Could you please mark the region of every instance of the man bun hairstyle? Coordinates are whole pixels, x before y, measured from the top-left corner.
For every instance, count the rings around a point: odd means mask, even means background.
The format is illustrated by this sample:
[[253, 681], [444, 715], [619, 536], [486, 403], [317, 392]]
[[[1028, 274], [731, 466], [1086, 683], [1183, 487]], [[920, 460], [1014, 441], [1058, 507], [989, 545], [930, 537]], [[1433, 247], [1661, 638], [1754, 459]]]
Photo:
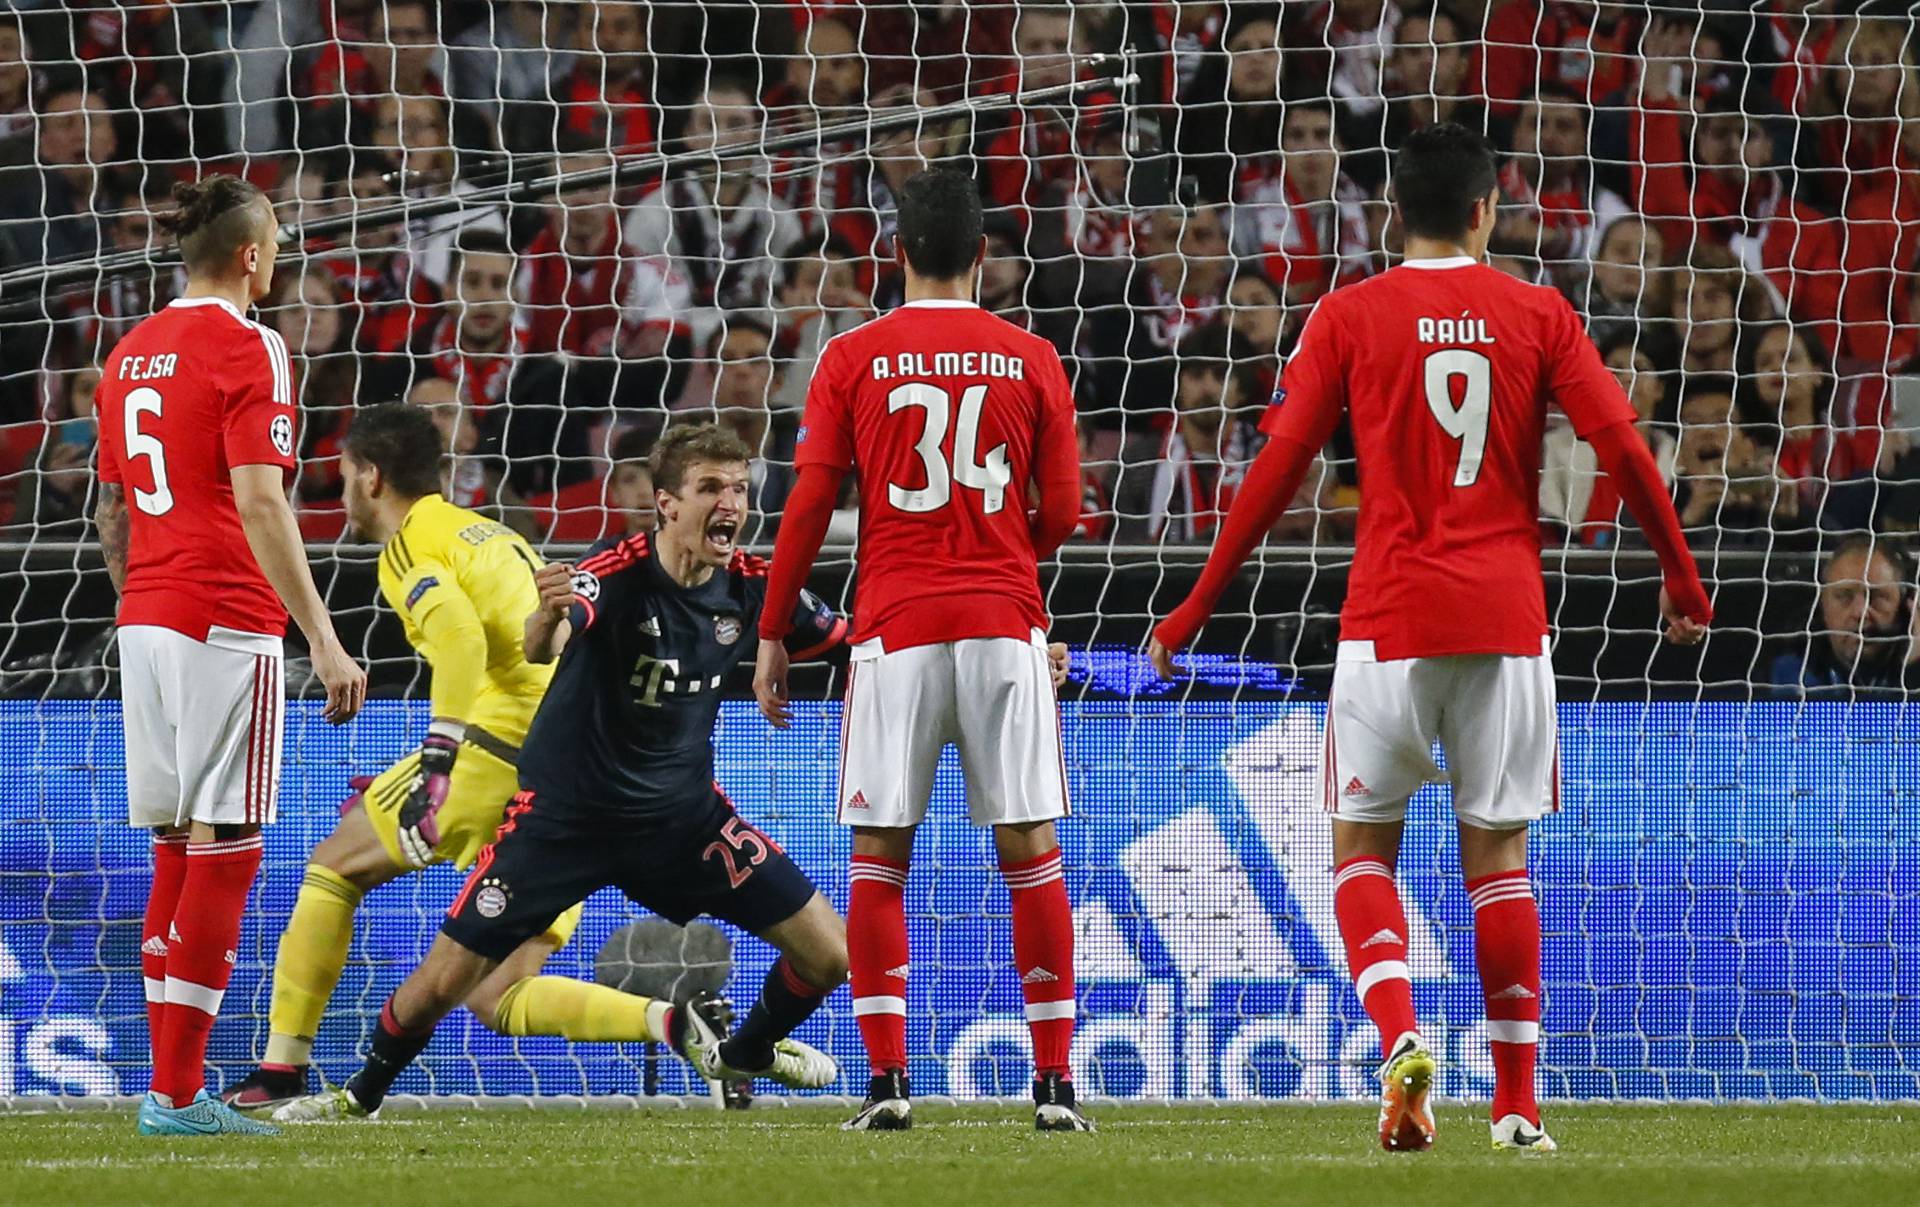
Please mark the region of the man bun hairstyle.
[[951, 165], [940, 165], [916, 173], [901, 187], [897, 213], [897, 235], [908, 263], [917, 274], [930, 280], [949, 281], [966, 276], [979, 251], [983, 234], [982, 208], [978, 188], [972, 176]]
[[676, 495], [680, 494], [689, 465], [700, 462], [723, 464], [748, 463], [752, 457], [749, 449], [735, 433], [712, 422], [678, 424], [667, 429], [654, 445], [648, 459], [655, 488]]
[[261, 189], [241, 177], [216, 173], [191, 183], [176, 183], [171, 190], [177, 208], [156, 218], [159, 227], [175, 236], [189, 271], [223, 271], [240, 248], [260, 238], [262, 230], [257, 206], [266, 199]]
[[375, 466], [398, 493], [410, 498], [421, 498], [441, 491], [442, 439], [427, 408], [394, 401], [365, 408], [353, 418], [342, 444], [343, 451], [361, 463]]
[[1483, 136], [1458, 123], [1442, 122], [1416, 131], [1405, 138], [1393, 164], [1392, 177], [1393, 195], [1407, 235], [1443, 240], [1460, 240], [1471, 230], [1473, 205], [1488, 196], [1498, 182], [1494, 153]]

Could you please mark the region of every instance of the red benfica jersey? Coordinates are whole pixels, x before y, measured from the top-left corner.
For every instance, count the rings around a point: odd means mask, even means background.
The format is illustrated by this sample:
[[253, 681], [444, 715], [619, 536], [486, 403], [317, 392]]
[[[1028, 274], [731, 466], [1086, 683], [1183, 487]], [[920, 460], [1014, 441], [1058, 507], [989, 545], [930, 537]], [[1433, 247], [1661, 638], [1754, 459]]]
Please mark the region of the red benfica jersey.
[[1350, 413], [1361, 482], [1357, 548], [1341, 619], [1342, 640], [1372, 641], [1379, 660], [1469, 654], [1540, 655], [1547, 630], [1538, 517], [1538, 481], [1546, 406], [1557, 402], [1582, 437], [1618, 422], [1633, 422], [1634, 413], [1570, 305], [1560, 294], [1463, 258], [1408, 263], [1321, 299], [1306, 325], [1261, 428], [1316, 451], [1326, 442], [1343, 410]]
[[244, 317], [223, 299], [181, 299], [140, 323], [117, 344], [105, 363], [97, 398], [100, 479], [125, 486], [130, 524], [127, 574], [118, 614], [119, 625], [158, 625], [204, 641], [212, 627], [277, 637], [284, 635], [288, 615], [255, 561], [238, 517], [230, 476], [233, 466], [263, 463], [293, 469], [295, 421], [287, 350], [279, 334]]
[[1055, 441], [1075, 442], [1073, 397], [1057, 353], [1049, 342], [965, 302], [921, 299], [832, 339], [822, 353], [810, 385], [795, 464], [818, 464], [858, 473], [860, 520], [854, 642], [880, 637], [886, 650], [975, 638], [1029, 638], [1032, 628], [1046, 626], [1029, 526], [1032, 471]]

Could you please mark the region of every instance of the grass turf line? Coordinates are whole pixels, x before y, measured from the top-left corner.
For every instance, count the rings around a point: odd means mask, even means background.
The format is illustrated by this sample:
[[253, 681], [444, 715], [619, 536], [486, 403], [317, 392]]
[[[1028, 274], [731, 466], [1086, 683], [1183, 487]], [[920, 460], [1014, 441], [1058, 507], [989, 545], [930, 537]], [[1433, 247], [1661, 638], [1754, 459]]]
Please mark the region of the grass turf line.
[[1312, 1203], [1313, 1207], [1380, 1206], [1383, 1194], [1428, 1206], [1532, 1203], [1555, 1207], [1643, 1207], [1661, 1203], [1761, 1205], [1905, 1202], [1920, 1183], [1920, 1147], [1911, 1142], [1919, 1106], [1550, 1106], [1547, 1123], [1564, 1150], [1551, 1158], [1492, 1152], [1481, 1112], [1460, 1106], [1440, 1109], [1440, 1145], [1432, 1154], [1391, 1156], [1376, 1148], [1370, 1107], [1283, 1105], [1222, 1110], [1106, 1107], [1096, 1135], [1035, 1135], [1027, 1112], [1002, 1107], [922, 1107], [911, 1134], [841, 1134], [839, 1113], [816, 1109], [727, 1115], [699, 1111], [414, 1113], [372, 1123], [307, 1126], [280, 1138], [152, 1139], [135, 1136], [132, 1112], [0, 1116], [0, 1200], [10, 1207], [229, 1200], [328, 1203], [567, 1205], [607, 1202], [667, 1203], [666, 1195], [699, 1195], [753, 1207], [878, 1202], [945, 1207], [1119, 1202], [1122, 1206]]

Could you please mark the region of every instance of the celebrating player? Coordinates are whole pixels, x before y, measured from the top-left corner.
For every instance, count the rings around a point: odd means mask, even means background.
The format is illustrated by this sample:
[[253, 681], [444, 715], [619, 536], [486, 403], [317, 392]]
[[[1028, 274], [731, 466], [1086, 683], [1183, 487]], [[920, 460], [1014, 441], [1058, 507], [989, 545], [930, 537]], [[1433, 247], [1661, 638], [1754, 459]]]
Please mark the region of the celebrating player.
[[[899, 198], [897, 246], [908, 298], [900, 310], [830, 341], [811, 382], [796, 459], [799, 474], [778, 538], [766, 610], [761, 613], [756, 695], [772, 723], [785, 724], [788, 616], [818, 552], [842, 478], [857, 466], [862, 484], [856, 636], [843, 721], [839, 819], [854, 828], [849, 910], [853, 1004], [871, 1064], [870, 1094], [849, 1129], [898, 1130], [911, 1126], [905, 1043], [905, 992], [909, 955], [903, 896], [916, 826], [925, 816], [939, 756], [950, 741], [959, 747], [973, 821], [992, 826], [1012, 902], [1014, 946], [1034, 1048], [1036, 1123], [1041, 1130], [1092, 1130], [1075, 1107], [1068, 1059], [1075, 1013], [1072, 919], [1053, 822], [1068, 812], [1058, 718], [1036, 568], [1074, 528], [1081, 492], [1072, 393], [1052, 345], [976, 307], [972, 299], [985, 252], [979, 199], [972, 178], [946, 167], [912, 176]], [[1026, 500], [1037, 486], [1038, 510], [1029, 517]]]
[[262, 856], [261, 828], [275, 817], [283, 712], [282, 641], [290, 612], [308, 641], [314, 670], [327, 690], [326, 718], [337, 724], [350, 720], [363, 702], [366, 676], [343, 649], [313, 581], [285, 486], [294, 458], [295, 421], [287, 353], [280, 336], [242, 313], [270, 288], [279, 227], [265, 195], [243, 179], [217, 175], [175, 189], [178, 211], [161, 221], [177, 236], [189, 277], [182, 297], [123, 337], [105, 363], [98, 396], [101, 495], [95, 518], [111, 578], [120, 594], [118, 625], [130, 823], [153, 831], [154, 871], [143, 925], [141, 954], [153, 1058], [152, 1082], [137, 1119], [141, 1134], [273, 1133], [205, 1094], [206, 1042], [230, 977], [245, 904]]
[[[1149, 653], [1163, 676], [1173, 677], [1172, 653], [1189, 644], [1254, 547], [1285, 510], [1308, 466], [1347, 410], [1365, 486], [1323, 748], [1323, 803], [1334, 825], [1335, 909], [1357, 993], [1382, 1037], [1380, 1142], [1394, 1152], [1430, 1148], [1435, 1131], [1427, 1099], [1436, 1063], [1418, 1033], [1407, 966], [1407, 923], [1393, 880], [1406, 801], [1423, 782], [1451, 780], [1462, 861], [1476, 915], [1477, 955], [1496, 1079], [1491, 1122], [1494, 1147], [1553, 1150], [1534, 1099], [1534, 1074], [1540, 1009], [1539, 920], [1526, 869], [1528, 824], [1558, 807], [1558, 742], [1536, 512], [1546, 402], [1558, 402], [1614, 481], [1658, 556], [1665, 580], [1660, 604], [1669, 640], [1689, 645], [1702, 639], [1712, 609], [1634, 412], [1564, 297], [1479, 264], [1496, 222], [1495, 159], [1482, 138], [1448, 122], [1407, 137], [1392, 177], [1408, 257], [1402, 266], [1324, 297], [1310, 317], [1262, 427], [1271, 438], [1251, 469], [1191, 595], [1156, 629]], [[1444, 774], [1430, 756], [1436, 737], [1447, 755]]]
[[[246, 1109], [271, 1109], [305, 1094], [313, 1039], [346, 958], [355, 908], [370, 889], [437, 861], [467, 868], [500, 825], [504, 808], [517, 790], [515, 761], [553, 670], [523, 656], [523, 625], [540, 603], [532, 572], [540, 565], [527, 543], [509, 528], [446, 502], [439, 493], [442, 452], [438, 431], [424, 409], [390, 404], [361, 411], [345, 435], [341, 459], [348, 519], [360, 536], [383, 543], [378, 573], [381, 592], [432, 669], [432, 720], [419, 750], [393, 765], [349, 798], [334, 833], [314, 850], [277, 956], [266, 1057], [257, 1071], [222, 1094], [227, 1103]], [[580, 913], [577, 903], [512, 952], [465, 1001], [489, 1027], [505, 1035], [558, 1035], [577, 1040], [623, 1042], [664, 1041], [667, 1004], [567, 977], [538, 975], [548, 957], [569, 939]]]
[[[519, 784], [494, 843], [483, 849], [428, 956], [384, 1005], [366, 1065], [344, 1088], [289, 1103], [274, 1114], [280, 1122], [366, 1117], [377, 1111], [396, 1076], [424, 1049], [437, 1022], [482, 986], [494, 971], [589, 894], [608, 885], [677, 924], [707, 913], [757, 934], [782, 951], [746, 1021], [734, 1035], [723, 1040], [697, 1011], [664, 1007], [650, 1023], [711, 1082], [764, 1077], [792, 1087], [824, 1087], [838, 1074], [831, 1057], [788, 1037], [846, 977], [846, 934], [840, 919], [775, 842], [737, 815], [713, 778], [712, 734], [725, 677], [741, 658], [767, 596], [766, 564], [734, 548], [748, 517], [749, 453], [736, 437], [710, 424], [669, 429], [651, 456], [661, 530], [599, 545], [577, 566], [549, 564], [535, 574], [539, 603], [524, 621], [524, 654], [533, 664], [561, 660], [520, 752]], [[847, 625], [817, 598], [796, 599], [790, 624], [797, 658], [815, 657], [842, 645]]]

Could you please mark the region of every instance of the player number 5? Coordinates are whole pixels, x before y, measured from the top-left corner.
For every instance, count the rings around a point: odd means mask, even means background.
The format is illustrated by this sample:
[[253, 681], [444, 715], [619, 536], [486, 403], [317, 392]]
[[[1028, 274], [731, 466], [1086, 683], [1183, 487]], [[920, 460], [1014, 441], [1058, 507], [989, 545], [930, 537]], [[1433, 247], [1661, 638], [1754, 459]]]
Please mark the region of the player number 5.
[[893, 507], [912, 514], [936, 511], [951, 501], [952, 481], [983, 492], [983, 511], [990, 515], [1002, 510], [1011, 473], [1005, 442], [989, 451], [976, 463], [982, 409], [988, 386], [983, 384], [968, 387], [962, 394], [955, 433], [951, 474], [942, 454], [942, 442], [948, 427], [952, 401], [951, 394], [935, 385], [915, 382], [896, 386], [887, 397], [890, 415], [909, 407], [921, 407], [927, 413], [914, 450], [923, 461], [927, 486], [915, 490], [889, 483], [888, 496]]
[[136, 505], [141, 511], [154, 516], [164, 515], [173, 508], [174, 501], [167, 475], [164, 448], [158, 437], [140, 431], [139, 422], [142, 413], [150, 412], [156, 417], [161, 415], [163, 400], [158, 391], [150, 387], [140, 387], [129, 392], [124, 401], [124, 438], [127, 456], [131, 459], [144, 456], [148, 459], [154, 490], [149, 492], [136, 487], [132, 491]]
[[[1489, 421], [1491, 386], [1491, 361], [1482, 353], [1456, 348], [1437, 351], [1427, 357], [1424, 364], [1424, 384], [1427, 403], [1442, 429], [1450, 436], [1462, 442], [1453, 482], [1454, 487], [1473, 486], [1480, 472], [1485, 449]], [[1463, 380], [1459, 406], [1453, 404], [1453, 380], [1457, 377]]]

